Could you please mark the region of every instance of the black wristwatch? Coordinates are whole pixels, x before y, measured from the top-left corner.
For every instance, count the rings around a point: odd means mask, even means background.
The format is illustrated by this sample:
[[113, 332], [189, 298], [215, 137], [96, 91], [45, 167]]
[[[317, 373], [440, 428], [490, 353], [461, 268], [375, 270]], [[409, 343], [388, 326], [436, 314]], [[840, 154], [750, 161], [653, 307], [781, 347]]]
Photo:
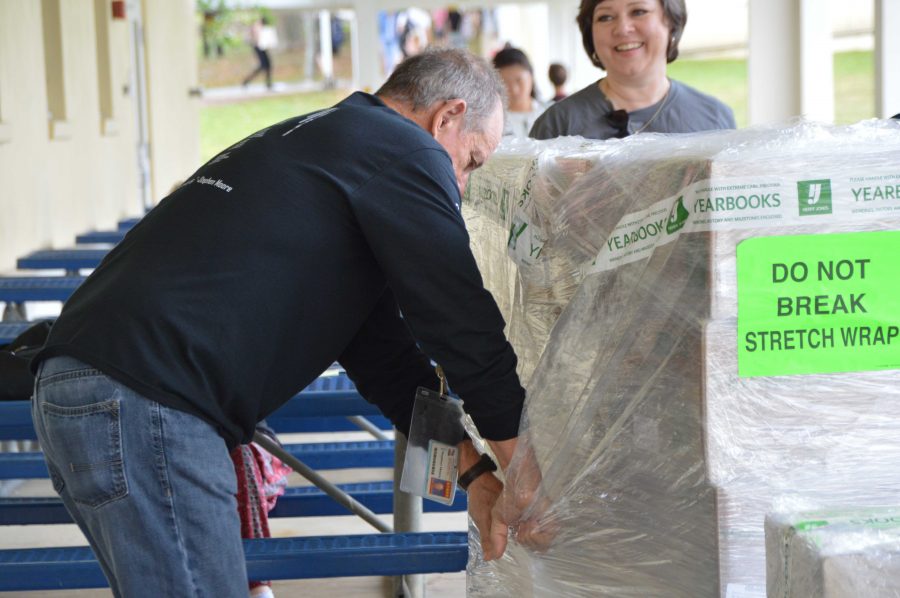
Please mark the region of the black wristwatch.
[[470, 484], [483, 474], [497, 470], [497, 466], [491, 458], [486, 454], [482, 454], [479, 460], [471, 467], [463, 473], [459, 475], [457, 484], [462, 490], [467, 491]]

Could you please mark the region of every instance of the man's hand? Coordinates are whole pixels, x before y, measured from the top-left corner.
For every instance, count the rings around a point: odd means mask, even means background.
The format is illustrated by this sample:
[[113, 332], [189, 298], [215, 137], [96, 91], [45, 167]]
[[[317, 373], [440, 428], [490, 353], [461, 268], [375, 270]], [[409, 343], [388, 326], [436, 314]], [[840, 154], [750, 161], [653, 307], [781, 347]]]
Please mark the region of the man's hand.
[[506, 524], [501, 522], [504, 532], [501, 538], [496, 537], [495, 528], [498, 523], [493, 518], [495, 504], [503, 489], [502, 483], [490, 472], [482, 475], [470, 484], [468, 491], [468, 512], [479, 530], [483, 555], [485, 560], [489, 561], [500, 557], [505, 550], [507, 541]]
[[[477, 526], [481, 540], [482, 550], [485, 560], [490, 560], [501, 557], [506, 548], [506, 525], [503, 526], [504, 531], [502, 542], [496, 539], [494, 529], [495, 524], [492, 520], [495, 504], [503, 489], [503, 485], [491, 472], [486, 472], [478, 477], [469, 485], [467, 493], [468, 505], [468, 513]], [[478, 461], [479, 456], [471, 441], [467, 439], [459, 445], [460, 453], [460, 473], [466, 471]]]
[[492, 515], [491, 546], [501, 549], [496, 557], [502, 556], [510, 531], [514, 532], [514, 537], [517, 542], [533, 550], [544, 551], [550, 546], [556, 534], [558, 526], [549, 518], [550, 501], [541, 491], [542, 477], [535, 454], [528, 444], [518, 447], [518, 439], [496, 442], [488, 441], [500, 460], [506, 475], [506, 485], [496, 503]]
[[[529, 446], [524, 446], [520, 454], [513, 458], [519, 439], [511, 439], [504, 441], [488, 441], [507, 478], [506, 487], [491, 473], [484, 473], [469, 485], [468, 496], [468, 510], [479, 531], [484, 559], [488, 561], [499, 558], [504, 554], [511, 530], [517, 542], [533, 550], [543, 551], [547, 549], [556, 535], [557, 526], [549, 517], [550, 502], [540, 491], [541, 475], [535, 455]], [[478, 461], [479, 455], [469, 439], [460, 444], [460, 473], [464, 472]]]

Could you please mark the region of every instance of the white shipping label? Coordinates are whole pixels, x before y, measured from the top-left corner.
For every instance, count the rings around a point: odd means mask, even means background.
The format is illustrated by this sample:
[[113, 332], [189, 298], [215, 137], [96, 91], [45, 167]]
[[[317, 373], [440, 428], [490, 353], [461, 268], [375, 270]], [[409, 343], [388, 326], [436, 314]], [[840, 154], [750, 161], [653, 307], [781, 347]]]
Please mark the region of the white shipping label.
[[794, 226], [826, 227], [900, 215], [900, 166], [887, 163], [880, 172], [867, 172], [865, 176], [830, 176], [826, 173], [811, 173], [803, 178], [787, 178], [775, 175], [747, 178], [717, 178], [700, 180], [685, 187], [677, 194], [659, 201], [642, 210], [625, 215], [610, 234], [587, 273], [602, 272], [649, 257], [655, 248], [672, 242], [682, 233]]
[[534, 264], [540, 256], [548, 237], [538, 227], [534, 225], [524, 211], [519, 210], [514, 213], [509, 230], [508, 245], [508, 253], [514, 262], [521, 265], [527, 265]]

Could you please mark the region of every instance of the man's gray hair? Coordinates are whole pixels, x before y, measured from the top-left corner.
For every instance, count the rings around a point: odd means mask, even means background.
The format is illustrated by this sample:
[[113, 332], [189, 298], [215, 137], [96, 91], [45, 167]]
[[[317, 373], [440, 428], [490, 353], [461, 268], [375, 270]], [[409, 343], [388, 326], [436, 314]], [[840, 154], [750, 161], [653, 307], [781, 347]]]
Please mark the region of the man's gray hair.
[[394, 71], [376, 95], [405, 103], [413, 109], [428, 108], [436, 102], [454, 99], [466, 100], [467, 110], [464, 128], [468, 130], [483, 131], [486, 120], [494, 113], [498, 99], [505, 108], [506, 102], [505, 88], [498, 74], [488, 62], [465, 50], [444, 48], [429, 48], [424, 52], [406, 59]]

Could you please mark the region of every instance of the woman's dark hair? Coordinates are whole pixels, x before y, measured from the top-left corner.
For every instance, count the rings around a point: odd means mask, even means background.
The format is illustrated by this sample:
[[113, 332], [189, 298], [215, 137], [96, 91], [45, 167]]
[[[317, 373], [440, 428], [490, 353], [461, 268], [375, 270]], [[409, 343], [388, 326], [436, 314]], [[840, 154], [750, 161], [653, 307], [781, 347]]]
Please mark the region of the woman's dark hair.
[[[670, 32], [666, 55], [668, 64], [672, 62], [678, 57], [678, 47], [687, 19], [685, 0], [658, 0], [668, 23]], [[580, 29], [584, 49], [594, 65], [605, 70], [604, 66], [596, 56], [592, 32], [594, 10], [603, 0], [582, 0], [576, 20]]]
[[[534, 75], [533, 68], [526, 54], [521, 50], [508, 45], [496, 53], [493, 59], [493, 65], [495, 69], [499, 70], [506, 67], [518, 65], [526, 69], [531, 75], [533, 80]], [[536, 99], [536, 92], [534, 84], [532, 84], [531, 97]]]

